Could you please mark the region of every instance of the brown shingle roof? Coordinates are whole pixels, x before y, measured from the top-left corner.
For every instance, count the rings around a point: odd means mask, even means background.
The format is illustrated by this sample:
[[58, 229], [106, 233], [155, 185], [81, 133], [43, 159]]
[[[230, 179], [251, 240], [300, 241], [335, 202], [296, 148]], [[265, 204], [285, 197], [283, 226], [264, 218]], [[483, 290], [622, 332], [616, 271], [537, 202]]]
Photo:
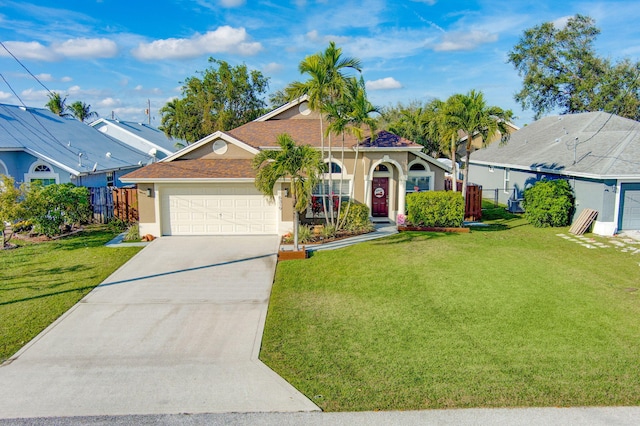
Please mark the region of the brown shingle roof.
[[191, 160], [177, 160], [165, 163], [161, 162], [149, 165], [123, 176], [123, 178], [128, 180], [145, 179], [173, 179], [196, 178], [224, 178], [228, 179], [241, 178], [255, 178], [256, 174], [251, 165], [251, 159], [195, 159]]
[[[249, 122], [244, 125], [226, 132], [233, 137], [242, 141], [255, 148], [277, 146], [277, 136], [283, 133], [288, 133], [297, 144], [321, 147], [320, 134], [320, 120], [308, 119], [292, 119], [290, 120], [276, 120], [261, 122]], [[363, 147], [378, 148], [417, 147], [415, 143], [386, 131], [380, 131], [375, 141], [371, 142], [370, 138], [365, 139], [361, 145]], [[358, 141], [354, 136], [345, 133], [345, 146], [352, 147], [356, 145]], [[332, 135], [334, 146], [342, 143], [342, 136]], [[326, 130], [326, 121], [323, 129]], [[325, 137], [325, 145], [328, 143]]]

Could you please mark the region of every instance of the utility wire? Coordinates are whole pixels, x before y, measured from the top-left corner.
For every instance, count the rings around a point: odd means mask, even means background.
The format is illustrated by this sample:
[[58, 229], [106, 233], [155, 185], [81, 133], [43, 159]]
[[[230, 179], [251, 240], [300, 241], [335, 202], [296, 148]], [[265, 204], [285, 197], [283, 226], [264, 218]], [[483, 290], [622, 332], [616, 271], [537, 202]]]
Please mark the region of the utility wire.
[[0, 44], [14, 59], [20, 65], [46, 90], [51, 94], [53, 94], [50, 89], [45, 86], [24, 64], [10, 51], [2, 41], [0, 41]]

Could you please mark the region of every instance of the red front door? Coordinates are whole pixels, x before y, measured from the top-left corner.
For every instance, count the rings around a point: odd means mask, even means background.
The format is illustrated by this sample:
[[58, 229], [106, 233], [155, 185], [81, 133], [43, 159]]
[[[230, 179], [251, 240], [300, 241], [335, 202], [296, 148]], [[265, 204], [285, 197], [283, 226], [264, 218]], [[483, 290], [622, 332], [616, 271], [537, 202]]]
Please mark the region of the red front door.
[[373, 177], [372, 194], [372, 217], [388, 217], [388, 177]]

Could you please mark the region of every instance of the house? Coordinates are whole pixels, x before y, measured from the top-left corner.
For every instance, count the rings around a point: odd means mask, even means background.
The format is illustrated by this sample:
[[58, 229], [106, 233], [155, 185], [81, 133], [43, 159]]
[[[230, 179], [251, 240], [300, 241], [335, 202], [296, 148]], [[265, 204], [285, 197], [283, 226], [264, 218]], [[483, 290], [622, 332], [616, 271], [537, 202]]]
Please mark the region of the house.
[[472, 154], [470, 161], [470, 179], [488, 189], [499, 188], [499, 202], [514, 205], [522, 198], [525, 189], [542, 179], [567, 179], [571, 185], [576, 197], [575, 218], [587, 207], [599, 212], [592, 232], [604, 235], [612, 235], [618, 231], [640, 229], [640, 123], [613, 114], [601, 112], [590, 112], [576, 114], [545, 117], [515, 132], [506, 145], [493, 144]]
[[[272, 203], [254, 187], [255, 173], [252, 167], [252, 158], [261, 150], [278, 149], [277, 136], [286, 132], [299, 144], [307, 144], [321, 149], [321, 123], [318, 115], [310, 110], [307, 100], [303, 97], [233, 130], [216, 132], [158, 162], [135, 171], [122, 178], [124, 182], [138, 184], [139, 195], [140, 233], [155, 235], [244, 234], [283, 234], [293, 229], [293, 213], [289, 181], [283, 181], [275, 189], [276, 203]], [[367, 138], [361, 142], [349, 135], [325, 138], [324, 160], [327, 164], [323, 191], [319, 185], [314, 191], [313, 199], [318, 200], [326, 193], [346, 199], [352, 194], [355, 201], [369, 206], [373, 219], [394, 221], [399, 213], [405, 213], [405, 195], [411, 191], [444, 190], [444, 174], [451, 169], [422, 152], [422, 146], [385, 131], [378, 131], [375, 139]], [[324, 214], [310, 207], [303, 218], [310, 219]]]
[[112, 137], [142, 152], [159, 159], [165, 158], [175, 152], [180, 147], [187, 145], [185, 141], [178, 139], [173, 139], [168, 137], [160, 130], [149, 125], [142, 123], [132, 122], [115, 119], [99, 118], [89, 125]]
[[122, 186], [119, 177], [155, 160], [154, 157], [108, 136], [101, 132], [73, 118], [60, 117], [46, 109], [0, 104], [0, 174], [11, 176], [18, 183], [40, 182], [46, 184], [70, 182], [79, 186], [95, 187], [104, 186]]

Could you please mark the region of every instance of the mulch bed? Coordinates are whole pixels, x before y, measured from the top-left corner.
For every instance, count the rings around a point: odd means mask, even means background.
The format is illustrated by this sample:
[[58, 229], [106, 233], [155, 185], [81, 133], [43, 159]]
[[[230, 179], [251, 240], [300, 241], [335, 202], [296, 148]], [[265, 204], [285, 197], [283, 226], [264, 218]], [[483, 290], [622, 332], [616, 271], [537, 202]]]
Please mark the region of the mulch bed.
[[432, 227], [409, 225], [403, 226], [398, 226], [398, 232], [413, 231], [436, 232], [463, 233], [469, 233], [471, 228], [465, 227]]

